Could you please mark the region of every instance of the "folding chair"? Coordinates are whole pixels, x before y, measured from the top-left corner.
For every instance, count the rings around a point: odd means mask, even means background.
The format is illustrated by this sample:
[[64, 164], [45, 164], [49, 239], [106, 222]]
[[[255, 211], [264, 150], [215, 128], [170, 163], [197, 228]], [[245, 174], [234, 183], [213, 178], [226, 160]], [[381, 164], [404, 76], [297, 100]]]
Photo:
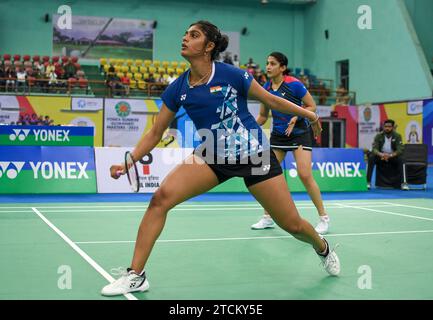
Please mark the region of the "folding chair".
[[[403, 157], [403, 182], [409, 184], [409, 185], [409, 189], [426, 189], [427, 178], [428, 156], [428, 148], [426, 144], [405, 144], [404, 148]], [[423, 185], [419, 188], [414, 188], [410, 185]]]

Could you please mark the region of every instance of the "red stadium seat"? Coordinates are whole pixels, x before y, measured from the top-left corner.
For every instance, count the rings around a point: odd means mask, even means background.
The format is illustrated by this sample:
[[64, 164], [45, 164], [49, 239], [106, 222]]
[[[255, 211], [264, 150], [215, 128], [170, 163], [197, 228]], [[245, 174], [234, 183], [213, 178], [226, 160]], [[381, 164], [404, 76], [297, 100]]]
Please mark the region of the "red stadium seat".
[[68, 81], [69, 85], [72, 87], [76, 85], [77, 83], [77, 79], [75, 78], [69, 78]]
[[78, 70], [80, 70], [81, 66], [79, 63], [74, 63], [75, 68]]
[[23, 61], [30, 61], [30, 57], [31, 59], [30, 55], [24, 55], [23, 57]]
[[35, 62], [38, 61], [39, 63], [40, 59], [40, 56], [38, 55], [34, 55], [32, 59], [34, 63]]
[[88, 80], [84, 78], [80, 78], [78, 81], [80, 89], [81, 88], [87, 88], [88, 84]]
[[57, 63], [58, 62], [60, 58], [57, 56], [53, 56], [52, 59], [52, 63]]
[[49, 56], [43, 56], [42, 59], [44, 63], [47, 62], [49, 62], [50, 58]]
[[35, 83], [36, 78], [32, 76], [28, 76], [27, 78], [29, 87], [30, 86], [33, 86]]
[[62, 56], [62, 58], [61, 59], [63, 64], [66, 64], [68, 62], [69, 58], [68, 56]]
[[78, 57], [74, 56], [72, 58], [72, 62], [75, 63], [79, 62], [78, 61]]
[[9, 54], [4, 54], [3, 56], [4, 60], [11, 60], [11, 55]]
[[14, 57], [14, 61], [19, 61], [21, 58], [22, 57], [18, 54], [16, 54], [12, 57]]

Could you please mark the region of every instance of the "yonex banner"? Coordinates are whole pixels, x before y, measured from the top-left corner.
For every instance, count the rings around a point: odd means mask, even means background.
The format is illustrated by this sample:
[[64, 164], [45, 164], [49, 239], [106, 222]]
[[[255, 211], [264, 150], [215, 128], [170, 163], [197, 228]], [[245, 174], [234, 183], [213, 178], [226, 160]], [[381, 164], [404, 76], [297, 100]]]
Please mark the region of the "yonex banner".
[[[366, 165], [364, 158], [363, 150], [359, 149], [329, 148], [318, 148], [313, 150], [312, 157], [312, 164], [313, 176], [320, 187], [321, 191], [367, 191], [366, 178]], [[305, 191], [305, 188], [298, 176], [296, 168], [296, 162], [291, 151], [285, 158], [283, 168], [289, 188], [294, 191]]]
[[[312, 165], [313, 175], [321, 190], [326, 192], [333, 191], [367, 191], [366, 178], [366, 165], [364, 158], [363, 151], [359, 149], [329, 148], [314, 148], [312, 154]], [[292, 152], [288, 152], [282, 166], [289, 189], [296, 192], [306, 190], [298, 176], [296, 165]], [[212, 192], [248, 192], [242, 179], [238, 178], [233, 178], [228, 181], [213, 189]]]
[[34, 146], [19, 147], [17, 146], [0, 146], [0, 193], [96, 193], [96, 182], [94, 152], [92, 147], [56, 147]]
[[42, 146], [93, 146], [94, 127], [54, 126], [13, 126], [9, 125], [7, 126], [0, 126], [0, 145], [27, 146], [34, 146], [38, 145]]

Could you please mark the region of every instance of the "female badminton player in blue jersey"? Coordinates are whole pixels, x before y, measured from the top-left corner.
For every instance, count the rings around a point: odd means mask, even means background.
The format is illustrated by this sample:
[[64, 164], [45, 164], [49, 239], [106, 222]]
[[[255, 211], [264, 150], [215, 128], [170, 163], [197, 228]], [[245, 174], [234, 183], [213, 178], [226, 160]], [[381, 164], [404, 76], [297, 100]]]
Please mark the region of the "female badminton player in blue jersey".
[[[143, 271], [155, 242], [163, 229], [169, 210], [178, 204], [207, 191], [234, 176], [242, 176], [250, 192], [271, 216], [278, 225], [299, 240], [309, 243], [321, 259], [325, 270], [333, 276], [340, 273], [340, 263], [336, 254], [307, 221], [303, 220], [298, 213], [284, 179], [280, 165], [259, 126], [246, 107], [248, 94], [268, 106], [283, 113], [293, 113], [309, 120], [316, 135], [321, 130], [317, 115], [286, 100], [271, 94], [260, 86], [248, 73], [227, 64], [214, 62], [220, 53], [228, 47], [228, 38], [222, 35], [216, 26], [206, 21], [199, 21], [191, 25], [182, 38], [181, 54], [192, 66], [167, 88], [162, 96], [163, 103], [157, 119], [150, 131], [140, 139], [132, 153], [135, 161], [151, 151], [155, 146], [181, 106], [185, 109], [202, 137], [202, 145], [170, 172], [152, 198], [140, 225], [130, 268], [117, 280], [103, 288], [101, 293], [108, 296], [148, 290], [149, 284]], [[118, 178], [118, 171], [125, 171], [124, 165], [113, 165], [110, 170], [112, 178]]]
[[[312, 158], [312, 139], [309, 124], [305, 118], [283, 113], [274, 109], [272, 110], [273, 124], [273, 129], [271, 133], [270, 144], [279, 162], [283, 161], [288, 151], [292, 151], [295, 159], [298, 175], [317, 209], [320, 219], [315, 229], [319, 234], [327, 234], [329, 226], [329, 217], [325, 212], [319, 187], [313, 177], [311, 164]], [[316, 111], [316, 105], [313, 98], [302, 83], [297, 79], [288, 75], [287, 65], [288, 61], [287, 57], [283, 54], [279, 52], [273, 52], [268, 57], [266, 66], [266, 70], [269, 81], [264, 84], [264, 88], [271, 93], [285, 99], [314, 112]], [[264, 216], [256, 223], [250, 227], [256, 230], [269, 228], [273, 228], [275, 225], [270, 215], [266, 211]], [[257, 121], [259, 125], [263, 125], [268, 119], [270, 109], [262, 103]]]

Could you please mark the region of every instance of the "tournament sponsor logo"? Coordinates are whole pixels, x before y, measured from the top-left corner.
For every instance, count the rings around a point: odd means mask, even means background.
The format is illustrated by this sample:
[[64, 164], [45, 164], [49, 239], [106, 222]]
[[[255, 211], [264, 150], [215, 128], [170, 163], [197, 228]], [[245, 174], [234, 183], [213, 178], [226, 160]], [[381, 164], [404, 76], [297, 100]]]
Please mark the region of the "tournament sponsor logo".
[[24, 141], [27, 137], [29, 135], [30, 129], [13, 129], [13, 133], [9, 135], [9, 139], [12, 141], [14, 141], [18, 139], [20, 141]]
[[121, 101], [115, 105], [115, 109], [118, 116], [123, 117], [128, 117], [131, 112], [131, 107], [129, 103], [125, 101]]
[[70, 141], [69, 134], [70, 130], [56, 129], [11, 129], [14, 131], [9, 136], [9, 141], [19, 141], [24, 142], [31, 132], [33, 137], [35, 141], [40, 141], [45, 142], [52, 141], [61, 142]]
[[[342, 177], [362, 177], [360, 170], [361, 163], [357, 162], [312, 162], [312, 168], [317, 170], [318, 169], [322, 178], [327, 177], [327, 178]], [[296, 167], [296, 162], [291, 162], [293, 168], [289, 169], [289, 176], [292, 178], [296, 178], [298, 175]]]
[[[47, 180], [54, 179], [89, 179], [86, 169], [88, 165], [88, 162], [46, 162], [29, 162], [29, 165], [33, 172], [33, 179], [43, 179]], [[26, 162], [13, 161], [11, 162], [0, 162], [0, 178], [5, 177], [11, 179], [15, 179], [22, 170]]]
[[25, 163], [26, 162], [13, 161], [15, 162], [0, 162], [0, 179], [4, 177], [4, 178], [15, 179], [21, 171]]

